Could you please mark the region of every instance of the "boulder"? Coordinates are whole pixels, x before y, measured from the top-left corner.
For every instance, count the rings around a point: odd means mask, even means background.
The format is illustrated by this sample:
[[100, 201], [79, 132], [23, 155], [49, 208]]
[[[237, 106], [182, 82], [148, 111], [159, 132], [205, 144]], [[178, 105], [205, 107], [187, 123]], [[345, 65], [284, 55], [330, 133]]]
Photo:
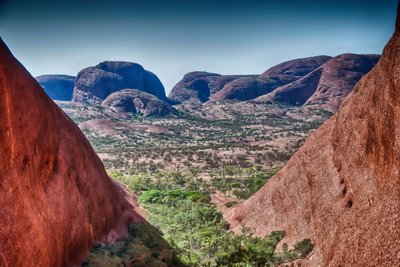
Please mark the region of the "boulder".
[[111, 94], [102, 102], [102, 106], [110, 108], [117, 112], [121, 112], [139, 114], [146, 116], [153, 116], [155, 115], [164, 116], [171, 113], [176, 112], [167, 102], [163, 101], [153, 95], [146, 93], [136, 89], [125, 89]]

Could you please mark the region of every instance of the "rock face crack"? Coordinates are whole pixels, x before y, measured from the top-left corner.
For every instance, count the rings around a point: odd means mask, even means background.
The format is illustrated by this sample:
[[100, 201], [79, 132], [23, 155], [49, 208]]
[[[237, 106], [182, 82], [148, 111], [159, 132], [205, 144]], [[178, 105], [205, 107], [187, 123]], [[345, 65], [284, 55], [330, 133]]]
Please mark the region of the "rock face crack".
[[[14, 132], [12, 122], [12, 112], [11, 107], [10, 90], [6, 87], [7, 85], [0, 81], [0, 88], [3, 100], [2, 99], [2, 103], [4, 103], [5, 118], [6, 121], [4, 126], [6, 131], [6, 137], [7, 139], [2, 141], [9, 144], [10, 152], [10, 157], [8, 163], [9, 161], [10, 166], [13, 166], [14, 156], [15, 152], [14, 145]], [[3, 73], [3, 69], [0, 69], [2, 73]]]

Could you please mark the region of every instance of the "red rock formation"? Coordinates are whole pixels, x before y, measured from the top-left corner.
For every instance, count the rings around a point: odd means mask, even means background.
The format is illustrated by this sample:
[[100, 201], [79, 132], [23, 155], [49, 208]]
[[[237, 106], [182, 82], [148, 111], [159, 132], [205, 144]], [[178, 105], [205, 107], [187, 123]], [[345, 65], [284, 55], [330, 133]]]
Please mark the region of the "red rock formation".
[[334, 113], [338, 110], [345, 97], [351, 92], [357, 82], [367, 73], [371, 70], [378, 61], [381, 55], [367, 55], [343, 54], [333, 58], [322, 66], [322, 73], [315, 91], [306, 101], [304, 105], [318, 106], [326, 110], [328, 110]]
[[4, 43], [0, 39], [0, 139], [2, 143], [0, 147], [0, 266], [77, 266], [95, 241], [110, 241], [123, 237], [127, 232], [127, 224], [132, 221], [143, 221], [142, 217], [134, 210], [134, 204], [127, 199], [128, 194], [108, 177], [101, 162], [80, 130], [48, 97], [35, 80], [12, 55]]
[[77, 75], [75, 80], [72, 101], [77, 102], [101, 102], [109, 95], [120, 90], [130, 88], [139, 90], [156, 96], [162, 100], [167, 100], [164, 87], [158, 77], [153, 73], [145, 69], [140, 65], [136, 63], [119, 61], [104, 61], [95, 66], [88, 67], [80, 71]]
[[196, 71], [185, 74], [182, 80], [177, 83], [172, 89], [168, 97], [174, 102], [179, 103], [189, 102], [198, 103], [203, 103], [208, 101], [212, 96], [216, 94], [227, 84], [231, 82], [240, 78], [252, 77], [254, 78], [258, 75], [222, 75], [218, 74], [199, 71]]
[[213, 95], [212, 95], [208, 104], [226, 100], [237, 100], [242, 101], [251, 100], [263, 95], [265, 95], [271, 92], [277, 88], [297, 80], [315, 70], [331, 58], [327, 56], [317, 56], [313, 57], [296, 59], [282, 63], [270, 68], [262, 74], [258, 76], [239, 77], [227, 83]]
[[306, 105], [324, 109], [335, 113], [346, 96], [350, 93], [357, 82], [367, 73], [372, 69], [379, 59], [380, 55], [370, 55], [342, 54], [331, 59], [307, 75], [299, 79], [278, 88], [271, 93], [260, 97], [255, 100], [257, 102], [269, 102], [273, 100], [279, 102], [287, 103], [293, 105]]
[[232, 223], [232, 229], [238, 232], [243, 224], [255, 228], [257, 236], [264, 236], [274, 230], [284, 230], [288, 236], [282, 241], [291, 245], [305, 238], [311, 238], [316, 245], [308, 260], [309, 266], [400, 266], [400, 106], [400, 24], [398, 16], [396, 32], [384, 50], [383, 56], [373, 70], [358, 83], [352, 93], [345, 100], [338, 113], [311, 135], [305, 144], [290, 160], [284, 168], [257, 193], [242, 204], [230, 210], [225, 215]]
[[305, 76], [321, 66], [333, 57], [321, 55], [322, 56], [318, 56], [305, 58], [296, 59], [284, 62], [272, 67], [260, 75], [259, 78], [264, 79], [273, 79], [279, 82], [280, 85], [288, 84]]
[[157, 115], [164, 116], [177, 111], [173, 108], [166, 102], [153, 95], [144, 92], [139, 90], [133, 89], [124, 89], [111, 94], [102, 102], [102, 106], [110, 108], [117, 112], [122, 113], [129, 113], [140, 114], [146, 116], [152, 116]]

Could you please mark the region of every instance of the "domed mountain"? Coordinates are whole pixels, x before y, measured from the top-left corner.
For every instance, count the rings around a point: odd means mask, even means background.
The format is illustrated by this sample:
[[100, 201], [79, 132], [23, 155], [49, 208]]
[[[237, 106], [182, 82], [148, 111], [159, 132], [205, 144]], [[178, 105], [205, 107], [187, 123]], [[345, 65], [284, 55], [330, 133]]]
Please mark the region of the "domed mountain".
[[2, 158], [0, 162], [1, 183], [0, 190], [1, 195], [0, 202], [1, 209], [0, 224], [0, 266], [78, 266], [88, 251], [96, 241], [108, 242], [117, 240], [127, 235], [129, 222], [144, 222], [143, 218], [136, 212], [135, 199], [129, 198], [123, 189], [108, 177], [102, 163], [80, 130], [54, 102], [49, 98], [36, 81], [12, 55], [4, 43], [0, 39], [0, 139], [3, 140], [0, 151]]
[[273, 101], [295, 105], [311, 105], [320, 107], [333, 112], [337, 111], [344, 98], [350, 93], [354, 86], [365, 74], [369, 72], [378, 61], [380, 56], [376, 55], [343, 54], [333, 58], [309, 74], [293, 82], [278, 88], [268, 95], [262, 96], [256, 99], [257, 102], [262, 102]]
[[175, 110], [166, 102], [161, 100], [153, 95], [134, 89], [124, 89], [111, 94], [102, 102], [102, 106], [110, 108], [117, 112], [121, 112], [139, 114], [146, 116], [158, 115], [163, 116], [175, 112]]
[[218, 92], [211, 97], [209, 103], [227, 100], [233, 100], [242, 101], [251, 100], [259, 96], [272, 92], [277, 86], [275, 81], [270, 79], [266, 80], [261, 79], [252, 77], [242, 78], [236, 79], [228, 83]]
[[279, 64], [269, 69], [259, 76], [239, 78], [228, 83], [217, 93], [210, 98], [210, 102], [214, 102], [226, 100], [237, 100], [242, 101], [251, 100], [259, 96], [267, 94], [271, 92], [278, 87], [296, 80], [311, 72], [329, 60], [332, 57], [326, 56], [317, 56], [315, 57], [296, 59]]
[[317, 88], [313, 95], [305, 102], [305, 105], [312, 106], [318, 106], [331, 111], [336, 112], [346, 96], [350, 93], [357, 82], [375, 66], [381, 55], [364, 55], [344, 54], [336, 57], [331, 60], [322, 67], [323, 71]]
[[75, 83], [73, 97], [73, 101], [79, 102], [86, 101], [103, 101], [109, 95], [120, 90], [130, 88], [134, 88], [153, 95], [163, 100], [167, 100], [164, 87], [161, 82], [155, 74], [146, 70], [140, 65], [136, 63], [115, 61], [105, 61], [95, 66], [86, 68], [79, 72], [76, 78]]
[[287, 84], [296, 80], [310, 73], [331, 59], [333, 57], [321, 55], [322, 56], [318, 56], [305, 58], [296, 59], [284, 62], [273, 67], [269, 69], [260, 75], [259, 78], [264, 80], [271, 79], [275, 80], [278, 84], [282, 85]]
[[74, 82], [75, 78], [74, 76], [53, 74], [55, 75], [42, 75], [35, 78], [42, 87], [48, 96], [53, 100], [68, 101], [72, 100], [73, 91], [74, 87]]
[[248, 77], [245, 75], [242, 76], [238, 75], [223, 75], [212, 73], [196, 71], [185, 74], [182, 80], [177, 83], [173, 88], [168, 96], [171, 101], [178, 103], [189, 102], [202, 103], [207, 102], [212, 95], [216, 93], [223, 88], [224, 85], [232, 81], [241, 77]]
[[[243, 226], [254, 228], [256, 236], [264, 236], [275, 230], [283, 230], [287, 234], [280, 244], [287, 243], [289, 247], [302, 240], [309, 239], [315, 244], [313, 251], [303, 262], [305, 266], [400, 266], [400, 240], [400, 167], [398, 163], [400, 159], [400, 126], [399, 122], [400, 112], [400, 15], [398, 15], [396, 32], [387, 45], [379, 62], [356, 86], [340, 107], [339, 111], [310, 136], [302, 148], [293, 156], [282, 170], [276, 175], [259, 191], [245, 202], [229, 210], [224, 216], [230, 220], [233, 231], [239, 232]], [[347, 72], [338, 71], [347, 77]]]

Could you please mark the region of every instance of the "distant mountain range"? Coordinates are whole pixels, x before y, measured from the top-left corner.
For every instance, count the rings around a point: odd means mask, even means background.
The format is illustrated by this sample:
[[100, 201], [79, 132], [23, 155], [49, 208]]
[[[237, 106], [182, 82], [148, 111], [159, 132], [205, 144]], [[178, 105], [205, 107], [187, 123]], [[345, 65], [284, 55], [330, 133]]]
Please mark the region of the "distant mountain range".
[[269, 69], [260, 75], [226, 76], [202, 72], [193, 72], [185, 75], [183, 79], [174, 87], [169, 95], [170, 99], [179, 103], [192, 102], [199, 102], [207, 104], [229, 100], [236, 101], [248, 101], [253, 100], [257, 103], [267, 104], [271, 101], [293, 105], [315, 105], [332, 112], [336, 112], [344, 98], [349, 94], [356, 83], [360, 80], [362, 76], [369, 72], [378, 61], [380, 56], [374, 55], [343, 54], [335, 57], [321, 56], [291, 60], [280, 64]]
[[344, 54], [334, 57], [320, 56], [296, 59], [279, 64], [258, 75], [223, 75], [201, 71], [187, 73], [172, 89], [167, 99], [164, 87], [157, 76], [136, 63], [115, 61], [104, 61], [95, 66], [86, 68], [79, 72], [76, 77], [64, 75], [43, 75], [36, 78], [49, 96], [54, 100], [94, 103], [122, 112], [138, 113], [146, 116], [157, 115], [166, 115], [176, 110], [171, 106], [178, 106], [182, 104], [211, 105], [215, 103], [229, 103], [233, 101], [251, 101], [255, 104], [282, 103], [296, 106], [301, 105], [317, 107], [332, 112], [336, 112], [345, 97], [350, 93], [354, 86], [365, 74], [369, 72], [378, 61], [381, 56], [377, 55]]

